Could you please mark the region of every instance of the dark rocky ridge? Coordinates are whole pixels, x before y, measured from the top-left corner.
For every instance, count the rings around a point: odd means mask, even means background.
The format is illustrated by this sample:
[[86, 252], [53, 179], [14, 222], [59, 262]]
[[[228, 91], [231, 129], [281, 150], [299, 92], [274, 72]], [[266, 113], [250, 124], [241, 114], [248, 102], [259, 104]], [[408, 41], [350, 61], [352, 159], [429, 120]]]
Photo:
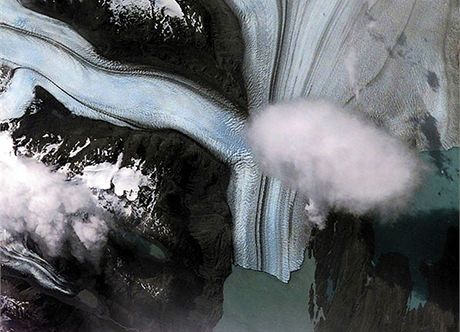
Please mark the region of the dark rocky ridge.
[[[185, 77], [217, 91], [237, 105], [243, 112], [247, 105], [246, 92], [242, 75], [242, 64], [244, 45], [238, 21], [223, 0], [177, 0], [185, 15], [185, 23], [177, 18], [171, 18], [160, 13], [148, 18], [134, 13], [130, 15], [120, 15], [120, 24], [115, 24], [107, 3], [99, 0], [84, 0], [80, 1], [64, 0], [20, 0], [22, 4], [31, 9], [67, 23], [93, 45], [98, 53], [106, 58], [138, 66], [149, 66], [162, 71]], [[196, 22], [196, 18], [200, 19], [199, 29]]]
[[[79, 173], [84, 166], [107, 161], [115, 164], [118, 154], [123, 153], [122, 166], [128, 166], [136, 158], [145, 162], [142, 172], [149, 177], [157, 176], [156, 187], [142, 186], [138, 198], [132, 202], [124, 200], [133, 210], [132, 217], [118, 220], [118, 234], [127, 234], [141, 245], [136, 245], [122, 237], [111, 231], [99, 271], [86, 264], [81, 264], [69, 256], [50, 260], [58, 271], [79, 287], [92, 289], [106, 303], [113, 318], [128, 327], [166, 331], [206, 331], [216, 324], [222, 313], [223, 281], [231, 273], [232, 253], [231, 215], [226, 200], [226, 192], [229, 179], [229, 169], [204, 149], [180, 133], [172, 131], [143, 131], [115, 126], [107, 123], [74, 116], [43, 89], [37, 89], [37, 97], [27, 114], [13, 123], [13, 136], [18, 152], [31, 156], [60, 137], [64, 141], [58, 149], [45, 155], [41, 161], [53, 168], [58, 168], [70, 163], [69, 176]], [[45, 315], [56, 315], [56, 320], [68, 327], [68, 331], [117, 331], [121, 329], [72, 308], [48, 305], [45, 294], [35, 295], [36, 311], [45, 311]], [[161, 244], [170, 254], [169, 261], [163, 262], [148, 255], [149, 243]], [[11, 296], [21, 298], [23, 291], [38, 293], [21, 282], [9, 279]], [[55, 327], [51, 322], [34, 320], [31, 314], [29, 327], [34, 326], [40, 331], [53, 331]], [[69, 153], [77, 146], [82, 146], [88, 137], [92, 143], [72, 158]], [[23, 325], [28, 319], [21, 319]], [[152, 198], [157, 197], [153, 206]], [[39, 250], [31, 244], [34, 251]], [[33, 306], [28, 311], [35, 311]]]
[[444, 251], [440, 260], [433, 263], [428, 262], [420, 266], [428, 284], [428, 299], [424, 306], [408, 310], [407, 304], [414, 285], [409, 267], [409, 259], [400, 253], [384, 253], [379, 257], [378, 262], [374, 263], [374, 234], [372, 220], [366, 217], [358, 218], [343, 213], [333, 213], [328, 217], [327, 228], [323, 231], [316, 231], [308, 252], [318, 261], [315, 275], [316, 295], [312, 287], [310, 294], [316, 296], [317, 304], [321, 311], [315, 309], [314, 303], [310, 302], [309, 316], [320, 320], [314, 330], [331, 332], [404, 331], [458, 331], [458, 285], [459, 279], [458, 226], [452, 226], [447, 230]]

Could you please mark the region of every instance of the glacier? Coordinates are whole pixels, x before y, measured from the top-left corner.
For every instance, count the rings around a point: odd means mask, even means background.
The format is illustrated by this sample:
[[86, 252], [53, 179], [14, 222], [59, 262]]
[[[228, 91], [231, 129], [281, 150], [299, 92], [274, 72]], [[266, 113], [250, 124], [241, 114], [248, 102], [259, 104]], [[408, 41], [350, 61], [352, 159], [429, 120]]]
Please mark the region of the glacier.
[[[362, 111], [373, 121], [420, 150], [445, 149], [458, 145], [458, 65], [457, 36], [459, 32], [458, 6], [448, 1], [371, 1], [359, 0], [347, 1], [225, 0], [239, 19], [245, 43], [243, 74], [248, 95], [250, 114], [261, 111], [267, 104], [304, 97], [323, 98]], [[163, 72], [135, 68], [100, 57], [89, 43], [64, 23], [26, 9], [15, 0], [3, 0], [0, 4], [0, 62], [12, 68], [13, 75], [6, 91], [0, 97], [0, 118], [4, 120], [22, 115], [32, 98], [35, 86], [43, 87], [75, 114], [134, 128], [153, 129], [166, 128], [180, 131], [208, 149], [232, 169], [232, 178], [228, 190], [228, 201], [233, 215], [235, 263], [243, 267], [267, 272], [287, 283], [291, 272], [299, 268], [310, 232], [304, 210], [306, 198], [284, 186], [280, 181], [263, 175], [251, 154], [245, 138], [246, 119], [231, 102], [194, 82]], [[353, 58], [352, 71], [347, 60]]]

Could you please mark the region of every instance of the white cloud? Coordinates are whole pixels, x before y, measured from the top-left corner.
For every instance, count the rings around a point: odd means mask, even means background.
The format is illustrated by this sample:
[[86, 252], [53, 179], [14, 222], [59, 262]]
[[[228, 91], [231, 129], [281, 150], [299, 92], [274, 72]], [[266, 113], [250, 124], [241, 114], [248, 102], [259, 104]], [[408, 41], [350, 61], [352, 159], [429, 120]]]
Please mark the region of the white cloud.
[[352, 113], [325, 102], [300, 102], [270, 106], [251, 120], [248, 129], [248, 137], [254, 153], [266, 173], [280, 179], [290, 186], [306, 194], [312, 200], [306, 209], [313, 222], [321, 226], [328, 211], [333, 208], [344, 209], [352, 213], [361, 214], [377, 209], [383, 211], [396, 211], [403, 206], [419, 181], [422, 165], [414, 153], [398, 140]]
[[101, 248], [105, 245], [108, 228], [105, 220], [109, 217], [98, 205], [89, 188], [80, 183], [67, 181], [65, 175], [53, 172], [44, 165], [34, 160], [15, 156], [13, 149], [13, 142], [9, 132], [0, 132], [0, 227], [12, 234], [26, 234], [32, 238], [46, 255], [53, 256], [59, 256], [65, 243], [69, 243], [71, 253], [80, 260], [87, 260], [97, 264]]

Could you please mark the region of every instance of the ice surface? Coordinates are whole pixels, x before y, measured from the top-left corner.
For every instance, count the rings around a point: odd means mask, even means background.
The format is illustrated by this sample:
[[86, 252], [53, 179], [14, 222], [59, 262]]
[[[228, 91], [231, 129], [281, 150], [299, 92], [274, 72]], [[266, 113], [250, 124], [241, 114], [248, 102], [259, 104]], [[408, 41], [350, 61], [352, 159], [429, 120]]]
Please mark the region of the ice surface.
[[[379, 1], [371, 4], [366, 0], [339, 1], [226, 0], [239, 19], [245, 43], [244, 72], [248, 93], [250, 112], [258, 112], [268, 103], [303, 97], [325, 98], [361, 110], [377, 123], [420, 149], [440, 149], [458, 145], [458, 65], [456, 53], [458, 28], [458, 13], [448, 1]], [[25, 9], [13, 0], [3, 0], [0, 5], [0, 60], [14, 69], [14, 75], [7, 91], [1, 97], [12, 105], [2, 109], [0, 117], [7, 118], [19, 116], [30, 98], [34, 85], [42, 86], [74, 113], [134, 128], [170, 128], [184, 133], [207, 148], [232, 168], [233, 174], [228, 191], [234, 222], [235, 262], [243, 267], [266, 271], [287, 282], [290, 272], [300, 267], [309, 231], [305, 219], [305, 199], [285, 187], [277, 180], [264, 177], [252, 159], [244, 137], [245, 119], [238, 115], [234, 107], [215, 93], [174, 75], [153, 71], [140, 71], [99, 57], [88, 42], [63, 23]]]
[[[256, 112], [267, 102], [275, 102], [303, 97], [324, 98], [339, 104], [352, 106], [365, 113], [378, 124], [389, 129], [392, 133], [413, 144], [420, 150], [447, 148], [458, 146], [458, 107], [459, 103], [458, 86], [458, 46], [459, 22], [458, 7], [446, 0], [438, 1], [373, 1], [361, 0], [343, 1], [339, 0], [325, 1], [320, 0], [306, 1], [267, 0], [263, 1], [226, 0], [240, 19], [246, 44], [245, 65], [245, 75], [251, 104]], [[428, 120], [436, 122], [430, 129], [423, 125]]]

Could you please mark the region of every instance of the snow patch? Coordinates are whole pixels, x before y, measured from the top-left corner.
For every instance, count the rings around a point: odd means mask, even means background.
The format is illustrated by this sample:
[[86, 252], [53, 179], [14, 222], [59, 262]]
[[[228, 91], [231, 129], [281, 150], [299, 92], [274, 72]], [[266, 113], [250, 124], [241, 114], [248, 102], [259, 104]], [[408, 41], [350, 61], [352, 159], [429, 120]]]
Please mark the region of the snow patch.
[[74, 157], [80, 152], [88, 146], [90, 145], [91, 141], [89, 138], [87, 138], [85, 144], [83, 146], [79, 147], [78, 144], [81, 142], [77, 142], [77, 145], [72, 150], [69, 154], [69, 157], [72, 158]]
[[129, 201], [133, 201], [137, 199], [140, 187], [149, 183], [148, 177], [142, 174], [141, 169], [140, 160], [134, 161], [132, 168], [128, 167], [120, 167], [123, 157], [122, 153], [118, 156], [116, 164], [112, 164], [108, 162], [87, 166], [83, 170], [82, 175], [77, 175], [77, 177], [82, 179], [87, 186], [94, 189], [108, 190], [113, 186], [115, 194], [120, 197], [125, 196]]
[[142, 19], [153, 19], [156, 12], [163, 12], [164, 15], [175, 18], [183, 18], [184, 14], [179, 4], [173, 0], [157, 0], [153, 2], [149, 0], [102, 0], [102, 4], [107, 5], [113, 16], [112, 21], [117, 25], [121, 26], [126, 17], [138, 17]]
[[164, 14], [169, 16], [172, 17], [183, 18], [184, 14], [179, 4], [174, 0], [156, 0], [155, 3], [155, 7], [159, 10], [163, 10]]

